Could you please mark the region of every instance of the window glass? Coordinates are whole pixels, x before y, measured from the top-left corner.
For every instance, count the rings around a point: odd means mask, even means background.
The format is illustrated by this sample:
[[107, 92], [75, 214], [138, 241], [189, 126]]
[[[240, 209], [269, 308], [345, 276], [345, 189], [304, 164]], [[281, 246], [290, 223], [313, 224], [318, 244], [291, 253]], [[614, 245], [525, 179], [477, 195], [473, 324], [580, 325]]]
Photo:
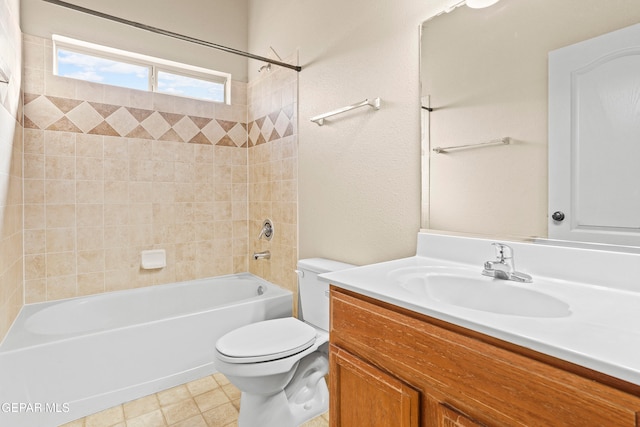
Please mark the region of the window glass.
[[69, 77], [94, 82], [113, 85], [141, 90], [149, 90], [150, 67], [138, 65], [67, 50], [59, 48], [57, 51], [57, 63], [59, 76]]
[[231, 74], [187, 64], [99, 45], [54, 34], [52, 38], [54, 51], [54, 68], [56, 75], [88, 81], [140, 90], [157, 92], [230, 104], [230, 88]]
[[224, 83], [209, 81], [193, 77], [171, 73], [160, 69], [157, 74], [157, 91], [164, 93], [209, 100], [219, 102], [224, 102], [225, 98], [225, 92]]

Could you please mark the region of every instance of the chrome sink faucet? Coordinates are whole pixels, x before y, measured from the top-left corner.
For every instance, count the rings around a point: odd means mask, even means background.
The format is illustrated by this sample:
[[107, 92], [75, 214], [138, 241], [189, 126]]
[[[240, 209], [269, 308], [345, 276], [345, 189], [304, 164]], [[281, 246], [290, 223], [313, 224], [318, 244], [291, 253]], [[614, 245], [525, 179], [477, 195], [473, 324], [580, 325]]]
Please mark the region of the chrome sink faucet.
[[531, 283], [533, 278], [530, 275], [516, 271], [513, 256], [513, 249], [507, 245], [499, 243], [492, 243], [496, 250], [496, 261], [488, 261], [484, 263], [484, 269], [481, 274], [503, 280], [510, 280], [518, 282]]

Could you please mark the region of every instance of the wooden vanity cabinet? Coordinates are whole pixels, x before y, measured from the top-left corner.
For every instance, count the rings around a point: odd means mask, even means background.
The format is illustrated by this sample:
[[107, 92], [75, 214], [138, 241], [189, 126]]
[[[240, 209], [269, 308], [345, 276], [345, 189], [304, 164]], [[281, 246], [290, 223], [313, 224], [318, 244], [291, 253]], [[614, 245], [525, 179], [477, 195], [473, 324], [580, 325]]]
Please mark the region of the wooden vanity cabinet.
[[573, 427], [606, 426], [640, 427], [640, 387], [572, 364], [423, 315], [337, 288], [331, 287], [330, 370], [330, 426], [335, 427], [405, 426], [452, 427], [501, 426], [569, 426]]

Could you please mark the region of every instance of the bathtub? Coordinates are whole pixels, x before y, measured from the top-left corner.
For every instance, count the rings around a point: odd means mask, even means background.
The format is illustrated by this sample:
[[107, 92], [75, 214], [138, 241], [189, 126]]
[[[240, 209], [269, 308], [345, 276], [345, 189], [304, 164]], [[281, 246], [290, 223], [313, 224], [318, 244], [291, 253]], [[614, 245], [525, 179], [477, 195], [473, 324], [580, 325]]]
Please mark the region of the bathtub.
[[25, 305], [0, 346], [0, 426], [55, 426], [122, 403], [214, 373], [213, 357], [216, 340], [227, 331], [249, 323], [267, 319], [292, 316], [292, 293], [248, 273], [238, 274], [43, 303]]

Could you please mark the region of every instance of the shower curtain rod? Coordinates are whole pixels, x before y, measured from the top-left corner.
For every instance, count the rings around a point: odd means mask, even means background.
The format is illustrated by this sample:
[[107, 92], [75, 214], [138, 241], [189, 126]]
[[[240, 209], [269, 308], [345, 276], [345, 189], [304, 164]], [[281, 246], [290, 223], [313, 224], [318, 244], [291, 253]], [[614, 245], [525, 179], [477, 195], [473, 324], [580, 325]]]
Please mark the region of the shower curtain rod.
[[44, 1], [56, 5], [109, 20], [131, 26], [158, 34], [197, 44], [253, 59], [266, 62], [294, 70], [300, 72], [302, 67], [275, 60], [224, 46], [166, 30], [132, 21], [83, 7], [59, 0], [43, 0]]

